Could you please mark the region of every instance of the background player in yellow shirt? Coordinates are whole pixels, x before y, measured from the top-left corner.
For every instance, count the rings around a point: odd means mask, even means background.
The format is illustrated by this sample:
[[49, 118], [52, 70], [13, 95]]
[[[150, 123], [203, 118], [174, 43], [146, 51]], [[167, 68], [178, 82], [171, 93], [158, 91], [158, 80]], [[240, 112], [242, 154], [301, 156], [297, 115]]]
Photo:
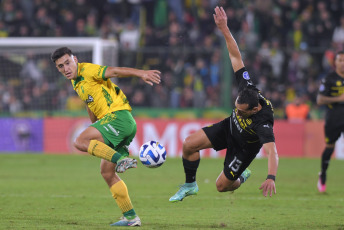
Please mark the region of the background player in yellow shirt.
[[87, 104], [86, 108], [93, 124], [80, 134], [74, 144], [77, 149], [101, 158], [101, 174], [108, 185], [112, 194], [123, 214], [121, 220], [111, 225], [114, 226], [141, 226], [141, 221], [134, 211], [128, 192], [126, 185], [116, 173], [122, 173], [127, 169], [137, 167], [137, 162], [135, 159], [127, 158], [129, 154], [128, 148], [136, 133], [136, 123], [131, 114], [131, 108], [126, 97], [119, 87], [113, 83], [109, 78], [116, 77], [127, 77], [132, 76], [139, 77], [148, 84], [152, 85], [160, 83], [160, 72], [157, 70], [142, 70], [130, 68], [118, 67], [102, 66], [90, 63], [79, 63], [77, 58], [68, 47], [61, 47], [53, 52], [51, 59], [56, 65], [58, 71], [71, 81], [74, 89], [82, 100]]

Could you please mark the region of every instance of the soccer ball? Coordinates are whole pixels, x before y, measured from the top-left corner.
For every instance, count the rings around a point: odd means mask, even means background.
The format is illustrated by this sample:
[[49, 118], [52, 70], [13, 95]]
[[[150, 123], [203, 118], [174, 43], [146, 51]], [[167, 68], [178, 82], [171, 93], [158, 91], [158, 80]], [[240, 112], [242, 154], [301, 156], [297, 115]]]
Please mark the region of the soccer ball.
[[139, 153], [139, 158], [143, 165], [144, 165], [149, 168], [155, 168], [159, 167], [165, 162], [166, 158], [166, 152], [165, 147], [158, 142], [156, 141], [148, 141], [141, 146]]

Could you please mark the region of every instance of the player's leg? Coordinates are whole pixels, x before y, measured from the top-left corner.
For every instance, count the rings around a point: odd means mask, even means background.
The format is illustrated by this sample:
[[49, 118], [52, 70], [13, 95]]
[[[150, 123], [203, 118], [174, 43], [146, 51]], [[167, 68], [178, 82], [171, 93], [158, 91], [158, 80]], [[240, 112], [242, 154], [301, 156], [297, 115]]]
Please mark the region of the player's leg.
[[137, 168], [137, 160], [135, 159], [128, 158], [129, 153], [128, 148], [136, 133], [136, 123], [130, 112], [126, 110], [121, 110], [106, 115], [102, 119], [95, 123], [90, 126], [93, 127], [99, 131], [103, 137], [104, 143], [102, 143], [96, 140], [92, 140], [88, 148], [89, 153], [96, 156], [112, 162], [116, 164], [115, 172], [121, 173], [125, 172], [128, 168]]
[[326, 123], [325, 126], [325, 135], [326, 145], [321, 158], [321, 171], [319, 172], [319, 176], [317, 186], [319, 192], [324, 192], [326, 191], [326, 187], [327, 171], [331, 157], [334, 151], [335, 145], [336, 140], [340, 137], [341, 133], [340, 126], [339, 128], [337, 124], [331, 125], [333, 124]]
[[222, 171], [218, 177], [216, 181], [216, 186], [218, 191], [220, 192], [233, 191], [240, 187], [241, 184], [239, 179], [233, 180], [229, 180], [225, 175], [223, 171]]
[[319, 176], [317, 186], [319, 192], [324, 192], [326, 191], [326, 187], [327, 171], [331, 157], [334, 151], [335, 145], [336, 144], [326, 144], [325, 148], [322, 154], [321, 161], [321, 171], [319, 172]]
[[203, 149], [210, 148], [213, 146], [204, 131], [201, 129], [192, 134], [185, 139], [183, 143], [183, 153], [182, 158], [185, 175], [185, 182], [180, 188], [176, 194], [169, 199], [169, 201], [174, 202], [182, 201], [186, 196], [195, 195], [198, 193], [198, 186], [196, 182], [196, 175], [200, 160], [200, 156], [199, 151]]
[[106, 144], [103, 142], [105, 142], [102, 134], [97, 128], [90, 126], [80, 134], [77, 138], [74, 143], [74, 146], [79, 150], [84, 152], [88, 152], [90, 154], [114, 163], [117, 163], [118, 159], [120, 159], [122, 156], [113, 149]]
[[252, 155], [244, 154], [240, 151], [239, 151], [232, 147], [232, 148], [228, 149], [226, 154], [223, 171], [221, 172], [216, 181], [216, 186], [218, 191], [220, 192], [233, 191], [239, 188], [241, 184], [245, 182], [251, 175], [251, 171], [247, 168], [251, 163], [255, 157], [254, 153], [259, 151], [259, 148], [255, 150], [251, 149]]
[[185, 175], [186, 175], [186, 179], [185, 182], [187, 183], [191, 183], [196, 181], [196, 175], [197, 169], [199, 165], [200, 159], [200, 155], [199, 151], [204, 149], [211, 148], [212, 144], [202, 128], [186, 138], [183, 143], [183, 153], [182, 157]]
[[239, 188], [241, 184], [243, 184], [249, 177], [251, 174], [251, 172], [248, 168], [244, 170], [244, 171], [237, 180], [229, 180], [225, 175], [223, 171], [221, 172], [216, 181], [216, 186], [218, 191], [221, 192], [233, 191]]
[[115, 167], [116, 165], [111, 162], [102, 159], [100, 169], [101, 167], [101, 174], [108, 185], [112, 194], [112, 195], [121, 211], [123, 215], [122, 219], [111, 225], [118, 226], [140, 226], [141, 224], [140, 218], [136, 214], [129, 196], [128, 190], [126, 185], [115, 172]]

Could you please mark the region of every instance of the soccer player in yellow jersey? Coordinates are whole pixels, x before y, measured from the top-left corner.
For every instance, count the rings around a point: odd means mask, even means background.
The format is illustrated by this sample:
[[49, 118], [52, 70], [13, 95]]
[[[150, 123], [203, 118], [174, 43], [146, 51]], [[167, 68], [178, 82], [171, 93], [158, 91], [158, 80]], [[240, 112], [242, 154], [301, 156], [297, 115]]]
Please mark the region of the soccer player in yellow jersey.
[[129, 196], [126, 184], [120, 178], [116, 173], [122, 173], [128, 169], [137, 167], [137, 161], [128, 157], [129, 153], [128, 148], [136, 133], [136, 123], [131, 114], [131, 108], [126, 97], [117, 85], [111, 82], [110, 78], [115, 77], [128, 77], [133, 76], [141, 78], [142, 80], [151, 85], [160, 83], [160, 72], [157, 70], [143, 70], [121, 67], [102, 66], [90, 63], [79, 63], [77, 58], [68, 47], [61, 47], [53, 52], [51, 59], [56, 65], [57, 70], [71, 81], [74, 89], [82, 100], [86, 103], [86, 107], [90, 118], [93, 124], [80, 134], [74, 143], [75, 147], [79, 150], [101, 158], [101, 174], [108, 185], [112, 194], [123, 214], [121, 220], [112, 224], [112, 226], [141, 226], [141, 221], [135, 212]]

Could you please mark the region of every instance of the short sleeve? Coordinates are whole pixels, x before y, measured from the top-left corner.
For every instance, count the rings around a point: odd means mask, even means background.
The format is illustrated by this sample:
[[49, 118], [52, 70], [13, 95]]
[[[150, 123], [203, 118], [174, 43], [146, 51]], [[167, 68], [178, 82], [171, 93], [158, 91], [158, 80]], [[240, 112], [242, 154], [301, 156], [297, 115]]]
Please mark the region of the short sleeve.
[[250, 77], [248, 72], [245, 67], [244, 67], [239, 70], [235, 72], [236, 81], [237, 81], [239, 87], [239, 91], [241, 91], [245, 88], [250, 88], [257, 89], [253, 83]]
[[263, 123], [259, 125], [258, 126], [256, 132], [259, 138], [261, 144], [263, 144], [271, 142], [275, 142], [275, 139], [273, 129], [273, 125], [269, 122], [265, 122], [267, 123]]
[[329, 79], [324, 78], [323, 80], [322, 78], [319, 88], [319, 94], [326, 96], [330, 96], [331, 86], [331, 81], [330, 83]]

